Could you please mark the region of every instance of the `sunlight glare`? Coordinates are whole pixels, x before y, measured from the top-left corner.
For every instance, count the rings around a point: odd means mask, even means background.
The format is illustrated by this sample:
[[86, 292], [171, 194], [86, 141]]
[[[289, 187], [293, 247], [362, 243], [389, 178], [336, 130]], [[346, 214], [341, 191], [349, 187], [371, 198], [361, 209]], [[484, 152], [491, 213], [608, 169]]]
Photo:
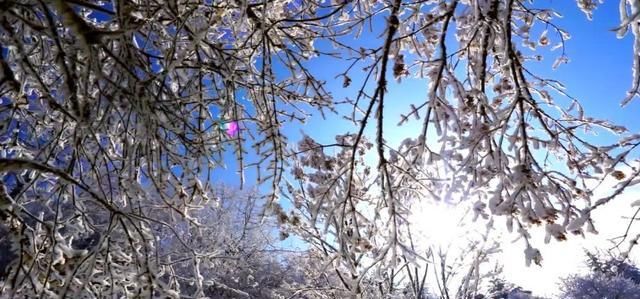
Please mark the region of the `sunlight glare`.
[[414, 212], [410, 217], [410, 223], [412, 223], [412, 233], [414, 233], [420, 247], [446, 248], [451, 246], [462, 245], [466, 242], [458, 242], [462, 236], [466, 235], [468, 228], [465, 224], [465, 219], [471, 216], [466, 213], [468, 210], [462, 202], [456, 205], [441, 201], [421, 201], [414, 206]]

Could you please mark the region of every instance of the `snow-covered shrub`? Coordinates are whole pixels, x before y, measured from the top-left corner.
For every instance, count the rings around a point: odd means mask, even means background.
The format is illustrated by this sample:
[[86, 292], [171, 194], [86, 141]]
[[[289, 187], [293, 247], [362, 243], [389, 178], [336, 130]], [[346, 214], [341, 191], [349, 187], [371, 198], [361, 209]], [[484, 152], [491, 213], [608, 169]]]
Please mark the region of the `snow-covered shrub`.
[[604, 257], [600, 255], [589, 252], [587, 252], [587, 264], [591, 271], [585, 275], [573, 275], [567, 278], [563, 279], [561, 288], [562, 294], [562, 298], [571, 299], [613, 299], [617, 298], [632, 299], [636, 299], [640, 298], [640, 270], [631, 262], [625, 258], [615, 257]]

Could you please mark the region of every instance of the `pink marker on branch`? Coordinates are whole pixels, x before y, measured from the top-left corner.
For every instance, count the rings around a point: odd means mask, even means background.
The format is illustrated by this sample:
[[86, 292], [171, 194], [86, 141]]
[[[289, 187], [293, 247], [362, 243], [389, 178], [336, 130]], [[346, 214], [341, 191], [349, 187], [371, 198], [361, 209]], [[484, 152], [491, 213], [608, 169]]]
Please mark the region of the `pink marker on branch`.
[[239, 129], [238, 123], [236, 121], [232, 121], [227, 123], [226, 124], [226, 131], [229, 136], [234, 137], [238, 135]]

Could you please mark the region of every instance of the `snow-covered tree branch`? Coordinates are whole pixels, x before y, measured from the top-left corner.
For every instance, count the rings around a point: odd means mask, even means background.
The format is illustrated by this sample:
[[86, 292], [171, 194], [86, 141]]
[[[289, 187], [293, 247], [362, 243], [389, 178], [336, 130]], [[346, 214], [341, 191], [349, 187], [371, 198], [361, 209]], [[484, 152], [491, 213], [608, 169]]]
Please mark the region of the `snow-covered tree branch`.
[[[569, 61], [570, 33], [556, 23], [561, 14], [547, 2], [535, 0], [203, 0], [0, 0], [0, 227], [10, 260], [0, 271], [0, 291], [11, 296], [175, 296], [330, 296], [375, 297], [392, 296], [405, 287], [420, 299], [434, 252], [418, 246], [409, 220], [416, 205], [425, 200], [472, 203], [474, 220], [503, 223], [521, 240], [526, 265], [543, 263], [534, 233], [542, 226], [545, 242], [570, 240], [571, 236], [598, 232], [591, 215], [640, 181], [640, 168], [636, 166], [640, 137], [614, 121], [594, 118], [560, 81], [539, 70], [542, 59], [554, 60], [553, 69]], [[629, 32], [633, 43], [629, 93], [610, 96], [629, 106], [640, 96], [640, 0], [619, 0], [620, 19], [611, 33], [622, 38]], [[307, 246], [302, 260], [312, 268], [299, 281], [283, 274], [271, 280], [252, 274], [280, 264], [266, 253], [273, 232]], [[220, 203], [220, 171], [226, 168], [236, 170], [239, 186], [261, 190], [253, 198]], [[300, 139], [293, 131], [318, 118], [350, 124], [327, 143], [323, 128], [305, 129]], [[477, 292], [478, 264], [486, 253], [477, 249], [461, 294]], [[409, 81], [421, 83], [424, 95], [404, 101], [391, 95]], [[602, 198], [593, 198], [595, 187], [610, 178], [620, 182]], [[577, 0], [575, 6], [591, 18], [600, 1]], [[615, 135], [616, 141], [605, 143], [593, 134]], [[402, 109], [397, 128], [387, 124]]]

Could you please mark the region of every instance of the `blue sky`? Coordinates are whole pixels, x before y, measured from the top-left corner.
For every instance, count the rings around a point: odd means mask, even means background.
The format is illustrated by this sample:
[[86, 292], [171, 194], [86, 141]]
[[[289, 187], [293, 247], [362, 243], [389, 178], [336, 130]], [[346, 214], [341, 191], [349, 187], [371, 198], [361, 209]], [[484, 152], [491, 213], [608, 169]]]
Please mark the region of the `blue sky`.
[[633, 53], [632, 44], [632, 37], [629, 33], [624, 39], [616, 39], [616, 33], [610, 30], [616, 27], [619, 22], [617, 1], [606, 1], [596, 9], [593, 20], [589, 21], [575, 6], [575, 1], [550, 1], [565, 17], [557, 20], [557, 24], [568, 31], [572, 36], [567, 45], [567, 53], [571, 61], [555, 71], [551, 71], [547, 68], [540, 68], [541, 74], [547, 74], [565, 83], [568, 92], [580, 99], [587, 113], [593, 116], [612, 120], [625, 125], [636, 131], [640, 128], [640, 123], [634, 119], [640, 105], [636, 102], [622, 109], [619, 104], [631, 86], [631, 70]]
[[[537, 7], [552, 7], [565, 17], [554, 19], [554, 23], [571, 34], [571, 39], [567, 41], [565, 50], [570, 62], [554, 70], [550, 67], [561, 50], [551, 52], [542, 48], [544, 60], [526, 65], [534, 72], [546, 78], [552, 78], [564, 83], [567, 92], [580, 100], [585, 109], [586, 115], [609, 120], [628, 127], [633, 132], [640, 132], [640, 124], [637, 120], [640, 99], [623, 109], [619, 105], [631, 85], [632, 47], [631, 35], [619, 40], [611, 29], [619, 25], [617, 1], [608, 1], [596, 8], [592, 22], [577, 8], [575, 1], [559, 0], [540, 0], [535, 2]], [[551, 245], [549, 249], [541, 248], [544, 253], [559, 253], [548, 257], [545, 269], [524, 269], [521, 244], [504, 244], [505, 254], [502, 261], [506, 267], [505, 271], [518, 283], [541, 294], [553, 294], [549, 291], [559, 277], [568, 273], [553, 263], [565, 263], [565, 267], [572, 269], [579, 267], [581, 260], [581, 247], [590, 245], [576, 242], [568, 246], [564, 244]], [[421, 125], [417, 121], [401, 127], [396, 126], [401, 113], [405, 113], [411, 104], [423, 102], [426, 96], [427, 81], [423, 80], [404, 78], [400, 84], [390, 79], [389, 92], [386, 97], [385, 116], [385, 129], [387, 141], [392, 144], [398, 144], [405, 136], [414, 136]], [[334, 77], [347, 67], [349, 62], [328, 58], [309, 60], [307, 65], [318, 77], [327, 81], [326, 89], [330, 90], [335, 100], [340, 101], [347, 97], [353, 99], [362, 82], [364, 72], [360, 71], [361, 63], [350, 75], [353, 81], [349, 88], [342, 88], [343, 79]], [[296, 142], [304, 131], [323, 143], [332, 143], [335, 135], [358, 130], [353, 124], [339, 117], [329, 115], [328, 120], [316, 115], [305, 125], [288, 125], [283, 128], [283, 132], [289, 139], [290, 144]], [[239, 185], [236, 157], [230, 145], [224, 157], [228, 169], [216, 169], [211, 180], [231, 185]], [[379, 18], [379, 22], [373, 24], [373, 32], [364, 32], [361, 37], [347, 36], [342, 39], [346, 44], [370, 47], [382, 46], [381, 35], [385, 21]], [[609, 143], [617, 139], [613, 136], [604, 134], [591, 139], [596, 142]], [[246, 187], [250, 187], [256, 176], [251, 169], [245, 173]], [[252, 148], [245, 146], [249, 153], [245, 160], [256, 160]], [[319, 41], [315, 45], [322, 49], [329, 49], [330, 44]], [[373, 133], [376, 125], [370, 124], [367, 133]], [[614, 211], [609, 211], [607, 217], [619, 217]], [[267, 192], [271, 184], [266, 184], [260, 188]], [[285, 245], [299, 245], [290, 239]], [[341, 112], [349, 112], [349, 107], [342, 107]], [[616, 228], [611, 227], [607, 232], [614, 233]], [[544, 28], [534, 28], [534, 32], [540, 32]], [[370, 84], [367, 90], [372, 91], [374, 87]]]
[[[552, 7], [565, 17], [555, 19], [554, 23], [571, 34], [571, 39], [567, 41], [565, 50], [570, 62], [553, 71], [551, 65], [561, 51], [541, 50], [545, 60], [526, 65], [534, 72], [544, 77], [556, 79], [565, 84], [567, 92], [581, 101], [587, 115], [610, 120], [628, 127], [633, 132], [640, 132], [640, 124], [636, 116], [640, 106], [640, 99], [623, 109], [619, 105], [631, 85], [632, 37], [628, 35], [623, 39], [618, 39], [612, 29], [619, 23], [617, 1], [608, 1], [596, 8], [592, 22], [576, 7], [575, 1], [559, 0], [535, 1], [537, 7]], [[513, 245], [504, 244], [505, 254], [502, 261], [506, 267], [505, 271], [518, 283], [541, 294], [553, 294], [549, 290], [560, 277], [568, 272], [553, 263], [565, 263], [565, 268], [578, 268], [580, 263], [581, 247], [589, 244], [578, 243], [553, 245], [547, 250], [542, 247], [543, 253], [559, 253], [554, 255], [549, 255], [544, 269], [523, 269], [522, 248], [518, 243]], [[387, 141], [395, 145], [406, 136], [415, 136], [420, 125], [415, 122], [397, 128], [400, 115], [408, 110], [410, 104], [423, 102], [426, 96], [427, 81], [423, 80], [404, 78], [400, 85], [391, 79], [385, 107], [385, 129]], [[363, 71], [350, 72], [353, 84], [348, 88], [342, 88], [343, 79], [334, 77], [346, 68], [349, 62], [326, 58], [310, 60], [307, 65], [317, 76], [327, 81], [326, 87], [331, 93], [338, 102], [346, 97], [353, 99], [362, 82]], [[282, 128], [291, 145], [299, 139], [303, 130], [322, 143], [332, 143], [335, 135], [358, 130], [353, 124], [336, 116], [323, 119], [316, 114], [306, 125], [290, 125]], [[211, 180], [231, 185], [239, 185], [236, 157], [230, 146], [224, 157], [228, 169], [216, 169]], [[372, 32], [365, 32], [358, 40], [349, 35], [343, 38], [344, 43], [376, 47], [381, 46], [384, 21], [379, 18], [379, 22], [375, 23]], [[608, 135], [593, 137], [596, 142], [608, 143], [615, 142], [615, 137]], [[255, 180], [255, 173], [250, 170], [245, 173], [247, 188]], [[323, 49], [329, 49], [328, 43], [317, 42], [316, 46]], [[246, 146], [249, 152], [248, 160], [255, 160], [252, 149]], [[371, 124], [367, 132], [372, 133], [376, 126]], [[270, 184], [265, 184], [261, 190], [268, 191]], [[607, 217], [618, 217], [613, 210]], [[539, 32], [544, 28], [534, 28], [534, 32]], [[290, 241], [286, 244], [293, 246], [298, 244]], [[342, 112], [348, 111], [348, 107], [343, 107]], [[613, 226], [609, 232], [615, 233]], [[368, 91], [374, 89], [370, 84]]]
[[[627, 127], [633, 132], [640, 132], [640, 124], [637, 120], [640, 99], [623, 108], [619, 106], [631, 85], [632, 75], [631, 71], [633, 52], [631, 34], [620, 40], [611, 29], [619, 25], [617, 1], [608, 1], [596, 8], [592, 22], [577, 8], [575, 1], [553, 1], [536, 1], [536, 7], [552, 7], [564, 17], [554, 19], [554, 23], [570, 33], [571, 37], [566, 43], [566, 53], [570, 61], [553, 70], [551, 66], [561, 51], [542, 50], [544, 61], [527, 64], [528, 68], [540, 76], [558, 80], [565, 85], [567, 93], [580, 100], [588, 116], [610, 120]], [[603, 240], [591, 243], [578, 242], [566, 247], [562, 244], [550, 245], [547, 253], [562, 253], [549, 256], [550, 264], [545, 269], [525, 270], [520, 243], [505, 246], [506, 254], [502, 262], [509, 265], [505, 271], [514, 276], [518, 283], [541, 294], [551, 295], [554, 291], [548, 290], [557, 283], [558, 278], [569, 273], [562, 268], [576, 269], [580, 267], [583, 246], [602, 245]], [[418, 124], [396, 127], [400, 114], [407, 111], [410, 104], [425, 101], [427, 82], [423, 80], [404, 78], [401, 84], [391, 83], [386, 99], [385, 116], [385, 129], [387, 141], [395, 145], [406, 136], [418, 135], [411, 130], [418, 130]], [[325, 120], [315, 115], [305, 126], [289, 126], [282, 129], [291, 144], [299, 139], [303, 130], [322, 143], [332, 143], [335, 135], [350, 132], [356, 132], [357, 128], [351, 123], [335, 116]], [[327, 87], [338, 101], [348, 97], [353, 99], [362, 81], [357, 72], [349, 73], [353, 80], [349, 88], [342, 88], [342, 78], [334, 78], [347, 67], [348, 62], [324, 58], [310, 61], [307, 65], [314, 73], [327, 81]], [[369, 45], [375, 47], [382, 45], [382, 40], [374, 38], [382, 33], [381, 23], [374, 24], [374, 32], [365, 34], [357, 40], [350, 36], [344, 38], [346, 42]], [[226, 157], [229, 165], [229, 170], [219, 170], [216, 178], [232, 185], [240, 183], [235, 174], [235, 156], [229, 152]], [[611, 219], [619, 225], [620, 210], [609, 209], [601, 224]], [[616, 137], [608, 134], [591, 137], [595, 143], [610, 143], [616, 141]], [[615, 233], [616, 227], [608, 227], [604, 232]], [[252, 172], [247, 172], [247, 182], [252, 182]], [[534, 280], [518, 273], [532, 273]], [[564, 266], [552, 265], [564, 260], [568, 263]], [[319, 42], [315, 45], [324, 49], [327, 45]], [[534, 32], [540, 32], [544, 28], [534, 28]], [[373, 123], [368, 132], [375, 130]], [[563, 258], [568, 253], [572, 259]], [[512, 262], [508, 259], [517, 259]]]
[[[555, 24], [569, 32], [572, 38], [566, 42], [566, 53], [571, 62], [561, 66], [556, 70], [552, 70], [551, 65], [560, 51], [549, 52], [543, 49], [544, 58], [542, 62], [529, 64], [530, 69], [541, 76], [555, 79], [565, 84], [567, 92], [581, 101], [587, 115], [599, 118], [607, 119], [630, 128], [632, 132], [640, 132], [640, 123], [637, 118], [640, 107], [640, 99], [637, 99], [624, 109], [619, 106], [631, 84], [631, 71], [633, 52], [631, 35], [619, 40], [611, 29], [619, 25], [617, 1], [608, 1], [596, 8], [592, 22], [576, 7], [575, 1], [559, 0], [535, 0], [536, 6], [552, 7], [565, 16], [554, 20]], [[400, 114], [407, 111], [410, 104], [425, 101], [427, 82], [423, 80], [404, 78], [400, 84], [390, 79], [389, 93], [386, 97], [385, 126], [386, 137], [391, 144], [396, 144], [406, 136], [416, 136], [411, 130], [417, 130], [419, 126], [411, 125], [396, 127]], [[349, 88], [342, 88], [343, 80], [335, 77], [347, 67], [348, 62], [327, 58], [322, 58], [307, 62], [308, 67], [321, 78], [327, 81], [326, 87], [338, 102], [346, 97], [353, 99], [362, 81], [363, 72], [357, 71], [349, 73], [353, 80]], [[295, 125], [284, 127], [283, 132], [292, 144], [300, 138], [302, 130], [324, 143], [332, 143], [335, 135], [358, 130], [353, 124], [338, 117], [329, 115], [329, 119], [323, 119], [317, 114], [304, 126]], [[228, 169], [217, 169], [211, 180], [231, 185], [238, 185], [240, 181], [238, 177], [236, 157], [230, 146], [224, 157]], [[356, 39], [352, 36], [347, 36], [342, 39], [347, 43], [375, 47], [382, 45], [381, 35], [384, 23], [381, 18], [374, 26], [374, 32], [365, 32], [362, 37]], [[539, 292], [543, 292], [557, 278], [547, 272], [537, 272], [548, 280], [545, 284], [537, 285], [533, 283], [524, 286]], [[608, 143], [615, 142], [615, 137], [608, 135], [603, 135], [592, 138], [596, 142]], [[568, 254], [574, 257], [582, 254], [576, 246], [558, 247], [554, 250], [573, 250]], [[517, 273], [524, 263], [522, 259], [511, 263], [510, 273]], [[506, 251], [514, 251], [513, 259], [518, 258], [522, 248], [515, 246], [511, 248], [506, 245]], [[251, 183], [255, 178], [253, 171], [247, 171], [246, 182]], [[246, 147], [249, 153], [247, 160], [256, 160], [252, 148]], [[575, 258], [565, 267], [576, 267], [580, 260]], [[326, 49], [329, 45], [322, 42], [317, 42], [318, 47]], [[367, 132], [373, 132], [376, 126], [371, 123]], [[527, 284], [526, 275], [518, 283]], [[553, 261], [562, 261], [562, 255], [558, 255]], [[613, 210], [608, 217], [618, 217]], [[261, 188], [266, 191], [271, 186], [267, 184]], [[341, 112], [349, 111], [347, 107], [342, 107]], [[561, 271], [553, 271], [553, 264], [551, 273], [565, 273]], [[370, 84], [369, 91], [373, 88]]]
[[[556, 79], [565, 85], [567, 93], [580, 100], [588, 116], [610, 120], [628, 127], [632, 131], [640, 131], [640, 123], [634, 120], [640, 104], [640, 99], [623, 108], [619, 105], [631, 85], [632, 47], [632, 38], [630, 34], [619, 40], [611, 29], [619, 25], [617, 2], [608, 0], [597, 8], [592, 22], [578, 9], [574, 1], [552, 1], [536, 1], [536, 7], [553, 7], [564, 17], [554, 19], [554, 23], [571, 34], [571, 38], [566, 43], [566, 53], [570, 61], [554, 70], [551, 66], [556, 58], [562, 54], [560, 50], [550, 51], [546, 48], [539, 49], [544, 57], [543, 62], [531, 62], [526, 66], [535, 73], [546, 78]], [[404, 78], [400, 85], [391, 80], [385, 111], [385, 130], [389, 142], [395, 144], [406, 136], [413, 135], [410, 131], [418, 128], [419, 124], [415, 122], [407, 126], [396, 127], [400, 114], [407, 111], [410, 104], [423, 102], [426, 95], [426, 80]], [[343, 79], [334, 77], [345, 69], [349, 62], [328, 58], [310, 60], [307, 65], [318, 77], [327, 81], [327, 89], [332, 92], [334, 99], [340, 101], [347, 97], [354, 99], [362, 81], [363, 72], [357, 68], [349, 74], [353, 80], [350, 88], [342, 88]], [[284, 133], [292, 143], [300, 139], [302, 129], [321, 142], [333, 142], [334, 135], [349, 132], [355, 132], [357, 128], [353, 124], [338, 117], [330, 115], [326, 120], [316, 115], [305, 125], [292, 124], [283, 128]], [[383, 41], [379, 37], [383, 29], [380, 23], [375, 23], [373, 33], [364, 33], [358, 40], [351, 36], [344, 37], [343, 41], [352, 44], [376, 47], [381, 45]], [[239, 184], [238, 176], [230, 175], [236, 172], [235, 155], [227, 152], [226, 158], [228, 170], [218, 170], [219, 178], [230, 184]], [[616, 141], [616, 137], [606, 134], [593, 138], [593, 141], [607, 143]], [[317, 42], [316, 47], [329, 50], [327, 43]], [[245, 176], [249, 183], [254, 176], [250, 170]], [[532, 32], [539, 32], [545, 28], [534, 28]], [[565, 101], [561, 96], [555, 95], [561, 103]], [[373, 132], [374, 125], [370, 125], [369, 132]], [[374, 88], [370, 84], [369, 91]], [[345, 106], [343, 112], [349, 110]]]

